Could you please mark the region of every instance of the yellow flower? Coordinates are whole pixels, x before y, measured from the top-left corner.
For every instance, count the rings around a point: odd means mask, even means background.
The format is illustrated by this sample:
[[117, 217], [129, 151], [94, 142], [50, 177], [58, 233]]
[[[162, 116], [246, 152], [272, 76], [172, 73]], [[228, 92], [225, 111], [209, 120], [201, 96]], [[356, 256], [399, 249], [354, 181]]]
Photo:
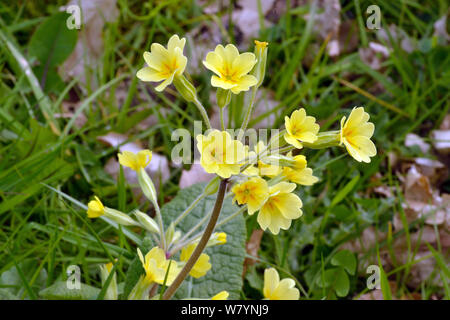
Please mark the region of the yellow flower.
[[[270, 178], [274, 178], [282, 172], [282, 168], [279, 166], [271, 164], [267, 164], [260, 160], [257, 160], [257, 168], [253, 165], [249, 166], [243, 173], [249, 176], [266, 176]], [[255, 157], [266, 149], [266, 146], [263, 141], [259, 141], [254, 148], [254, 152], [250, 152], [249, 154], [251, 157]]]
[[222, 291], [220, 292], [211, 298], [211, 300], [227, 300], [229, 296], [229, 293], [226, 291]]
[[[203, 253], [202, 253], [197, 261], [191, 270], [189, 274], [193, 277], [195, 278], [199, 278], [203, 276], [211, 269], [210, 258], [207, 254]], [[180, 256], [180, 260], [183, 261], [187, 262], [195, 249], [197, 245], [196, 243], [191, 243], [186, 247], [182, 249]]]
[[229, 44], [224, 47], [222, 45], [218, 45], [213, 52], [209, 52], [203, 62], [204, 66], [216, 74], [211, 77], [211, 86], [222, 88], [226, 90], [230, 89], [235, 94], [249, 90], [249, 87], [254, 86], [257, 82], [256, 77], [248, 74], [253, 68], [257, 61], [254, 54], [248, 52], [239, 54], [238, 50], [233, 44]]
[[269, 197], [260, 210], [257, 220], [263, 230], [269, 229], [274, 234], [279, 234], [280, 229], [287, 230], [291, 224], [291, 220], [299, 218], [302, 214], [302, 201], [298, 196], [292, 193], [296, 187], [295, 183], [281, 182], [269, 188]]
[[141, 168], [145, 168], [151, 161], [152, 157], [152, 152], [149, 150], [142, 150], [135, 154], [133, 152], [127, 151], [118, 154], [119, 163], [123, 166], [129, 167], [130, 168], [138, 172]]
[[271, 300], [298, 300], [300, 295], [299, 290], [295, 286], [295, 282], [293, 279], [287, 278], [280, 281], [279, 275], [275, 268], [267, 268], [264, 273], [264, 284], [263, 293], [265, 298]]
[[87, 214], [89, 218], [96, 218], [101, 216], [104, 215], [105, 211], [105, 207], [104, 206], [97, 196], [95, 196], [95, 200], [91, 200], [88, 204], [88, 207]]
[[218, 240], [220, 244], [225, 244], [227, 241], [227, 237], [226, 233], [222, 232], [218, 234]]
[[180, 271], [180, 269], [176, 262], [172, 260], [167, 260], [165, 255], [164, 250], [158, 247], [155, 247], [149, 251], [144, 258], [139, 248], [138, 249], [138, 255], [142, 263], [143, 267], [145, 271], [145, 282], [149, 284], [155, 282], [159, 284], [163, 284], [170, 263], [170, 268], [167, 276], [166, 285], [171, 285]]
[[317, 134], [320, 128], [316, 122], [315, 118], [311, 116], [307, 116], [304, 108], [300, 108], [302, 109], [297, 110], [292, 113], [290, 118], [286, 116], [285, 121], [286, 132], [284, 136], [285, 140], [290, 144], [299, 149], [303, 147], [301, 141], [310, 143], [314, 143], [317, 139]]
[[148, 66], [139, 70], [136, 75], [140, 80], [145, 81], [158, 82], [164, 80], [162, 83], [155, 88], [159, 92], [164, 90], [169, 85], [173, 82], [174, 77], [181, 75], [184, 71], [187, 63], [187, 59], [183, 54], [183, 50], [186, 42], [185, 38], [180, 39], [177, 35], [173, 35], [168, 42], [167, 49], [160, 44], [154, 42], [151, 46], [151, 52], [144, 52], [144, 59]]
[[255, 212], [259, 210], [269, 196], [269, 188], [267, 182], [263, 179], [259, 177], [254, 177], [240, 184], [234, 186], [231, 191], [235, 194], [234, 201], [237, 201], [240, 205], [247, 204], [248, 212], [251, 216]]
[[261, 41], [255, 40], [254, 41], [255, 45], [258, 50], [260, 50], [264, 49], [268, 46], [268, 42]]
[[375, 145], [370, 139], [374, 132], [375, 127], [374, 124], [368, 121], [370, 117], [368, 113], [365, 112], [363, 107], [354, 107], [347, 121], [345, 115], [341, 120], [340, 143], [345, 145], [348, 152], [353, 158], [359, 162], [363, 162], [370, 163], [370, 157], [376, 156], [377, 152]]
[[[317, 177], [313, 176], [313, 172], [311, 168], [307, 168], [307, 161], [305, 156], [301, 155], [293, 156], [294, 162], [294, 167], [284, 167], [282, 175], [290, 181], [296, 183], [300, 185], [305, 185], [309, 186], [312, 185], [318, 181]], [[288, 153], [288, 157], [292, 157], [292, 153]]]
[[219, 174], [218, 175], [223, 178], [228, 178], [232, 175], [239, 174], [245, 155], [245, 149], [242, 143], [237, 140], [233, 140], [229, 133], [225, 131], [212, 130], [207, 136], [199, 135], [197, 137], [197, 147], [201, 154], [200, 164], [206, 172]]

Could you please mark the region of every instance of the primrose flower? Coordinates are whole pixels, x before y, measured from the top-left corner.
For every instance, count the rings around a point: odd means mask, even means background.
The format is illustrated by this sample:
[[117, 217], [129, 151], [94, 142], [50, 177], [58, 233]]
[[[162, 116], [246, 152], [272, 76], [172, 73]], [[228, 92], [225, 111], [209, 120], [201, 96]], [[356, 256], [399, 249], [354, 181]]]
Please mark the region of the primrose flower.
[[217, 240], [219, 244], [225, 244], [227, 241], [227, 234], [223, 232], [221, 232], [217, 234]]
[[227, 90], [231, 90], [233, 94], [238, 94], [242, 91], [248, 91], [250, 87], [257, 84], [257, 80], [255, 76], [248, 74], [253, 68], [257, 61], [255, 55], [252, 53], [247, 52], [239, 54], [238, 50], [233, 44], [229, 44], [224, 47], [221, 45], [217, 45], [214, 51], [207, 54], [206, 58], [203, 62], [204, 66], [216, 74], [211, 77], [211, 85], [214, 87], [218, 87]]
[[[191, 270], [189, 274], [193, 277], [195, 278], [199, 278], [203, 276], [211, 269], [210, 258], [207, 254], [203, 253], [202, 253], [197, 261]], [[195, 249], [197, 245], [196, 243], [191, 243], [186, 247], [182, 249], [180, 256], [180, 260], [183, 261], [187, 262]]]
[[211, 300], [227, 300], [229, 296], [229, 293], [226, 291], [222, 291], [220, 292], [211, 298]]
[[187, 59], [183, 54], [183, 50], [186, 42], [185, 38], [180, 39], [177, 35], [173, 35], [168, 42], [167, 49], [160, 44], [156, 43], [152, 43], [150, 52], [144, 52], [144, 59], [148, 66], [139, 70], [136, 75], [140, 80], [145, 81], [155, 82], [164, 81], [154, 89], [160, 92], [163, 91], [166, 87], [172, 83], [175, 77], [182, 75], [186, 67]]
[[295, 286], [295, 280], [288, 278], [286, 278], [280, 281], [279, 275], [275, 268], [267, 268], [264, 273], [264, 284], [263, 293], [265, 298], [269, 300], [298, 300], [300, 295], [299, 290]]
[[200, 164], [206, 172], [219, 174], [218, 175], [223, 178], [228, 178], [232, 175], [238, 174], [245, 158], [245, 149], [242, 142], [233, 139], [229, 133], [225, 131], [212, 130], [207, 136], [199, 135], [196, 137], [197, 141], [197, 147], [201, 154]]
[[377, 152], [375, 145], [370, 139], [374, 132], [375, 127], [374, 124], [368, 121], [370, 117], [368, 113], [365, 112], [363, 107], [354, 107], [347, 121], [345, 115], [341, 120], [340, 143], [345, 145], [348, 152], [353, 158], [359, 162], [363, 162], [370, 163], [371, 161], [370, 157], [376, 156]]
[[[270, 178], [273, 178], [280, 174], [282, 170], [281, 167], [273, 164], [267, 164], [260, 160], [257, 160], [257, 168], [253, 165], [249, 166], [243, 173], [249, 176], [266, 176]], [[249, 154], [251, 157], [255, 157], [266, 149], [266, 146], [263, 141], [259, 141], [254, 148], [254, 152], [250, 152]]]
[[95, 200], [91, 200], [88, 204], [88, 207], [87, 214], [89, 218], [97, 218], [105, 214], [105, 207], [97, 196], [95, 196]]
[[[294, 165], [291, 167], [284, 167], [283, 170], [282, 175], [292, 182], [296, 183], [300, 185], [304, 185], [308, 186], [312, 185], [318, 181], [317, 177], [313, 176], [313, 172], [311, 168], [307, 168], [307, 161], [305, 156], [301, 155], [293, 156], [294, 161]], [[292, 153], [288, 153], [288, 157], [292, 157]]]
[[280, 229], [287, 230], [291, 224], [291, 220], [299, 218], [302, 214], [302, 201], [298, 196], [292, 193], [296, 187], [295, 183], [281, 182], [269, 188], [269, 197], [261, 208], [257, 218], [258, 223], [263, 230], [269, 229], [274, 234], [279, 234]]
[[119, 163], [123, 166], [129, 167], [130, 168], [138, 172], [141, 168], [145, 168], [151, 161], [152, 157], [152, 152], [149, 150], [142, 150], [135, 154], [133, 152], [127, 151], [122, 151], [124, 152], [118, 154]]
[[320, 128], [316, 122], [315, 118], [311, 116], [307, 116], [304, 108], [294, 111], [291, 115], [291, 117], [285, 117], [285, 122], [286, 132], [284, 136], [285, 140], [290, 144], [297, 148], [297, 149], [301, 149], [303, 146], [301, 142], [314, 143], [317, 139], [317, 134]]
[[154, 247], [145, 255], [145, 259], [139, 248], [138, 249], [138, 255], [142, 263], [143, 267], [145, 271], [145, 276], [144, 281], [148, 284], [154, 283], [163, 284], [170, 263], [170, 268], [167, 276], [166, 285], [171, 285], [180, 271], [179, 267], [175, 261], [167, 260], [165, 255], [164, 250], [158, 247]]
[[254, 177], [240, 184], [234, 185], [231, 191], [235, 194], [233, 201], [237, 201], [239, 205], [247, 204], [248, 212], [251, 215], [260, 209], [268, 197], [269, 195], [269, 188], [267, 182], [263, 179], [259, 177]]
[[223, 245], [224, 244], [227, 242], [227, 234], [224, 232], [216, 232], [214, 233], [213, 233], [208, 241], [207, 246]]

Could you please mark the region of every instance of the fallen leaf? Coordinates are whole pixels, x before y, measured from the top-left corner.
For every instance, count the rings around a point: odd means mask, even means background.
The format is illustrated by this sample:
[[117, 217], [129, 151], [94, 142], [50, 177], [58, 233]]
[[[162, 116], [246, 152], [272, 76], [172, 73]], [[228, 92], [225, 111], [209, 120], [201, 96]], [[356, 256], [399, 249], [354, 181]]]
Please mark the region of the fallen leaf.
[[[82, 26], [78, 33], [78, 40], [74, 51], [71, 55], [60, 68], [60, 73], [64, 78], [70, 77], [72, 78], [79, 77], [80, 82], [87, 84], [86, 74], [86, 70], [94, 70], [99, 67], [100, 59], [104, 53], [102, 32], [105, 22], [111, 22], [116, 20], [119, 14], [116, 4], [116, 0], [98, 0], [94, 1], [88, 0], [71, 0], [64, 6], [59, 9], [64, 10], [69, 6], [74, 5], [80, 6], [81, 10]], [[92, 87], [96, 86], [94, 77], [92, 77], [89, 82]]]
[[405, 146], [408, 147], [414, 146], [418, 146], [423, 153], [427, 153], [430, 149], [430, 145], [424, 141], [421, 137], [413, 133], [410, 133], [406, 135], [405, 140]]
[[182, 189], [190, 186], [197, 183], [210, 181], [214, 176], [214, 174], [207, 173], [199, 163], [195, 163], [191, 166], [190, 170], [183, 170], [181, 176], [179, 184], [179, 187]]
[[447, 31], [447, 15], [444, 15], [444, 16], [437, 20], [434, 24], [434, 35], [443, 39], [445, 43], [449, 43], [450, 41], [450, 36]]
[[[413, 52], [417, 46], [405, 31], [396, 25], [391, 24], [388, 29], [393, 41], [397, 42], [402, 49], [408, 53]], [[392, 48], [392, 44], [389, 37], [388, 33], [385, 28], [381, 28], [376, 34], [380, 41], [384, 42], [390, 48]]]
[[381, 44], [374, 42], [369, 42], [369, 47], [365, 48], [361, 47], [358, 51], [360, 57], [363, 62], [375, 70], [380, 70], [384, 61], [386, 61], [389, 56], [389, 49]]
[[440, 153], [442, 154], [446, 154], [446, 155], [450, 153], [450, 130], [435, 130], [430, 134], [432, 135], [433, 143], [434, 148]]

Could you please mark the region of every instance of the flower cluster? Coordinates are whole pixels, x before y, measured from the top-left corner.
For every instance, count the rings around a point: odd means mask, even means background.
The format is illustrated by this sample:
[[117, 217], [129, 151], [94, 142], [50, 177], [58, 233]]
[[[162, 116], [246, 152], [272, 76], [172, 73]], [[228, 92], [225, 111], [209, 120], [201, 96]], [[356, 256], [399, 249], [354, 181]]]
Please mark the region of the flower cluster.
[[[119, 164], [135, 171], [142, 192], [153, 205], [155, 212], [154, 218], [136, 208], [130, 215], [105, 206], [97, 196], [88, 204], [87, 213], [88, 218], [104, 217], [124, 226], [139, 227], [151, 233], [157, 244], [144, 255], [138, 248], [137, 253], [144, 271], [129, 295], [128, 299], [147, 299], [156, 296], [156, 286], [169, 286], [163, 297], [170, 298], [188, 275], [194, 278], [204, 277], [211, 270], [213, 261], [204, 251], [206, 247], [225, 244], [228, 236], [222, 232], [213, 232], [215, 227], [230, 220], [246, 211], [250, 215], [257, 214], [256, 220], [261, 228], [277, 235], [280, 231], [289, 229], [294, 221], [302, 216], [303, 202], [297, 189], [313, 185], [319, 181], [305, 155], [301, 153], [304, 148], [319, 149], [343, 146], [357, 162], [370, 162], [377, 152], [371, 138], [374, 132], [374, 125], [369, 120], [369, 114], [361, 107], [354, 108], [348, 117], [342, 117], [339, 130], [322, 132], [315, 118], [307, 114], [305, 108], [298, 108], [284, 118], [284, 127], [266, 141], [258, 138], [253, 146], [243, 138], [253, 111], [256, 92], [263, 82], [266, 70], [268, 42], [255, 41], [255, 51], [240, 53], [233, 44], [219, 45], [206, 55], [203, 65], [214, 74], [210, 78], [211, 87], [216, 88], [217, 104], [220, 108], [221, 130], [212, 129], [207, 112], [197, 95], [197, 90], [184, 74], [188, 60], [183, 52], [187, 40], [175, 35], [170, 38], [166, 47], [156, 43], [152, 43], [150, 52], [144, 52], [145, 67], [139, 70], [136, 75], [142, 81], [159, 83], [154, 89], [160, 92], [173, 84], [182, 98], [195, 105], [202, 116], [208, 130], [196, 136], [196, 146], [200, 154], [199, 162], [205, 171], [216, 175], [205, 187], [203, 193], [190, 205], [168, 227], [164, 225], [156, 190], [152, 180], [145, 169], [152, 159], [152, 151], [143, 149], [136, 154], [125, 151], [118, 154]], [[278, 272], [273, 268], [265, 269], [263, 294], [266, 299], [299, 299], [300, 294], [292, 278], [280, 279]], [[200, 200], [217, 193], [217, 198], [208, 223], [201, 233], [192, 235], [206, 220], [184, 234], [176, 226], [190, 213]], [[234, 96], [251, 90], [250, 104], [244, 109], [242, 126], [236, 135], [228, 131], [223, 116], [223, 111]], [[240, 208], [236, 213], [217, 223], [223, 201], [227, 200], [229, 195]], [[228, 299], [229, 292], [222, 291], [213, 296], [211, 300]], [[111, 265], [102, 266], [102, 279], [107, 278], [111, 271]], [[109, 297], [117, 297], [117, 292], [108, 292]]]

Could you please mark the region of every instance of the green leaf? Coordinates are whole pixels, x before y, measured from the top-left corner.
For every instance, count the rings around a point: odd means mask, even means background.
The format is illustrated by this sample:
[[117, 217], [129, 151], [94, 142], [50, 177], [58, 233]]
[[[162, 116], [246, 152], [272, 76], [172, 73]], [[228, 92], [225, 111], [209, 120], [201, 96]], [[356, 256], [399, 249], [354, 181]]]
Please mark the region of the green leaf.
[[331, 260], [331, 264], [335, 266], [339, 266], [344, 267], [347, 272], [352, 275], [354, 275], [356, 270], [356, 264], [357, 262], [354, 254], [348, 250], [342, 250], [335, 254]]
[[334, 289], [338, 297], [344, 297], [348, 294], [350, 286], [350, 282], [347, 274], [344, 270], [343, 268], [338, 268], [338, 270], [335, 276], [336, 276], [335, 280]]
[[392, 295], [391, 290], [387, 276], [385, 272], [381, 263], [381, 261], [378, 246], [377, 249], [377, 255], [378, 265], [380, 269], [380, 284], [382, 293], [384, 300], [392, 300]]
[[37, 29], [30, 40], [29, 47], [29, 54], [37, 58], [42, 65], [50, 68], [58, 65], [65, 61], [74, 49], [77, 41], [77, 29], [68, 29], [66, 23], [69, 16], [66, 12], [60, 12], [46, 19]]
[[330, 205], [330, 207], [333, 207], [342, 201], [353, 189], [359, 180], [360, 177], [359, 174], [358, 174], [343, 187], [335, 196], [332, 201]]
[[[16, 296], [20, 299], [26, 291], [26, 288], [23, 281], [30, 282], [35, 272], [38, 267], [37, 261], [33, 259], [26, 259], [18, 263], [19, 268], [20, 268], [20, 273], [16, 266], [13, 266], [9, 269], [3, 272], [0, 277], [0, 285], [7, 287], [4, 291], [8, 291], [12, 295]], [[36, 292], [44, 287], [47, 279], [47, 273], [45, 269], [40, 269], [39, 274], [35, 280], [29, 287]], [[20, 274], [21, 271], [23, 278], [23, 280]]]
[[[222, 290], [228, 291], [230, 295], [229, 299], [239, 299], [242, 286], [243, 263], [245, 258], [245, 247], [246, 231], [244, 217], [240, 215], [214, 231], [227, 233], [227, 244], [207, 248], [205, 251], [210, 257], [211, 269], [205, 276], [198, 279], [187, 278], [175, 295], [176, 298], [210, 298]], [[205, 184], [197, 184], [188, 188], [182, 189], [172, 201], [161, 208], [161, 212], [166, 224], [167, 225], [182, 213], [185, 208], [190, 205], [203, 190]], [[177, 226], [182, 232], [186, 232], [194, 226], [197, 222], [211, 211], [215, 203], [216, 195], [212, 195], [207, 197], [199, 202], [198, 204], [181, 223]], [[227, 198], [224, 202], [219, 221], [225, 217], [237, 211], [238, 207], [232, 204], [231, 198]]]
[[334, 290], [339, 297], [344, 297], [348, 294], [350, 286], [350, 282], [347, 274], [342, 266], [341, 267], [333, 268], [325, 270], [322, 280], [322, 277], [317, 278], [316, 282], [320, 287], [325, 288], [330, 288]]
[[20, 299], [5, 288], [0, 288], [0, 300], [18, 300]]
[[50, 300], [92, 300], [96, 298], [100, 293], [100, 289], [81, 283], [80, 285], [80, 289], [68, 289], [66, 281], [58, 281], [49, 287], [40, 291], [39, 294], [42, 298]]

